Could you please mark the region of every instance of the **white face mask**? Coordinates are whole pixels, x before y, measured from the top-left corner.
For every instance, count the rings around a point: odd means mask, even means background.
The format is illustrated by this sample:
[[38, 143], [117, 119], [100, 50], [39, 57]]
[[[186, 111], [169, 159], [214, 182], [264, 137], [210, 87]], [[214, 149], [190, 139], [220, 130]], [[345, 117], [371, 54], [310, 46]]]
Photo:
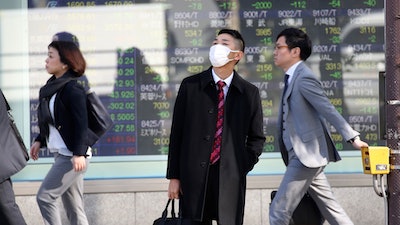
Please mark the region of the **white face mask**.
[[237, 50], [232, 50], [226, 46], [220, 44], [216, 44], [216, 45], [211, 46], [209, 54], [209, 59], [211, 63], [214, 67], [221, 67], [225, 65], [229, 62], [233, 60], [234, 59], [229, 59], [228, 56], [230, 52], [240, 52]]

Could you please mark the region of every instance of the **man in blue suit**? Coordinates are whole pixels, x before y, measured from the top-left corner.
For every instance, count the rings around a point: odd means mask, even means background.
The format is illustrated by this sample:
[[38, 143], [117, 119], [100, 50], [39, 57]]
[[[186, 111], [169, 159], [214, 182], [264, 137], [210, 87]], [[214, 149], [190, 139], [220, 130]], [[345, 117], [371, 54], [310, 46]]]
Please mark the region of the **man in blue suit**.
[[283, 94], [278, 119], [279, 142], [282, 156], [287, 168], [282, 181], [275, 197], [271, 204], [269, 217], [271, 225], [288, 225], [293, 212], [306, 192], [313, 198], [325, 219], [332, 225], [351, 225], [354, 224], [336, 200], [324, 172], [325, 166], [330, 162], [340, 161], [340, 157], [331, 137], [326, 122], [335, 127], [345, 140], [352, 144], [354, 148], [358, 149], [369, 144], [360, 140], [359, 133], [352, 128], [330, 102], [315, 74], [308, 68], [304, 62], [311, 54], [311, 39], [302, 31], [295, 28], [289, 28], [282, 31], [277, 37], [274, 53], [274, 64], [283, 69], [288, 81]]

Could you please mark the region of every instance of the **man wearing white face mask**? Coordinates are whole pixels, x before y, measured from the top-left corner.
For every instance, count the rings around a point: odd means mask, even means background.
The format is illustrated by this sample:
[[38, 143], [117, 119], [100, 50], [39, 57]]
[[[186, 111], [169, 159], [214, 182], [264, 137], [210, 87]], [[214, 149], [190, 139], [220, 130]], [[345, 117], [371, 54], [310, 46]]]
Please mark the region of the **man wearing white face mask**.
[[254, 166], [258, 162], [258, 158], [262, 151], [265, 139], [263, 132], [263, 118], [259, 90], [253, 85], [241, 78], [233, 68], [244, 55], [245, 42], [237, 30], [223, 29], [217, 35], [210, 50], [210, 60], [212, 67], [203, 72], [186, 78], [182, 81], [175, 104], [170, 139], [167, 173], [166, 177], [170, 180], [168, 194], [170, 199], [180, 199], [180, 206], [182, 217], [196, 225], [211, 225], [214, 219], [221, 225], [239, 225], [243, 223], [246, 183], [246, 175]]
[[[235, 53], [239, 53], [242, 51], [238, 50], [232, 50], [228, 47], [222, 44], [214, 44], [210, 49], [209, 57], [210, 61], [214, 68], [215, 67], [221, 67], [225, 65], [229, 62], [235, 60], [235, 58], [229, 58], [231, 52]], [[233, 68], [232, 71], [233, 73]]]

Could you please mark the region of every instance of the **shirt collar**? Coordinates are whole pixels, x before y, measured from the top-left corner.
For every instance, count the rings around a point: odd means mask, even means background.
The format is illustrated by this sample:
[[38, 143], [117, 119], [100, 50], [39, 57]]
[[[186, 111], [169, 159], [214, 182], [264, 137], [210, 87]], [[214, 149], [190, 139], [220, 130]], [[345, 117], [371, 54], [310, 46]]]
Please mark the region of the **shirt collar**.
[[286, 72], [287, 75], [289, 75], [288, 83], [289, 81], [289, 84], [292, 79], [295, 71], [298, 65], [304, 61], [301, 60], [291, 66]]
[[213, 69], [212, 72], [213, 79], [215, 83], [215, 84], [220, 80], [224, 81], [226, 85], [226, 87], [229, 87], [232, 81], [234, 72], [233, 72], [224, 80], [223, 80], [217, 76], [217, 75], [214, 71]]

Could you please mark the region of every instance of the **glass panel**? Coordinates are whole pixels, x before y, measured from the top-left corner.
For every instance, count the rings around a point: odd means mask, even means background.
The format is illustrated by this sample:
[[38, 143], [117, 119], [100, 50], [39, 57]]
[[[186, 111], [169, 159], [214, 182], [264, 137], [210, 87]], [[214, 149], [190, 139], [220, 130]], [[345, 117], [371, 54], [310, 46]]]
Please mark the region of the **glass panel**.
[[[313, 42], [313, 55], [306, 61], [320, 78], [326, 93], [338, 110], [353, 127], [361, 132], [361, 137], [372, 145], [381, 144], [378, 135], [378, 72], [384, 70], [384, 18], [382, 1], [348, 1], [334, 0], [330, 1], [310, 0], [291, 1], [271, 0], [264, 1], [246, 0], [158, 0], [76, 1], [62, 0], [56, 1], [31, 0], [18, 3], [18, 11], [0, 3], [0, 53], [1, 85], [14, 107], [18, 124], [27, 140], [33, 141], [38, 132], [36, 110], [39, 89], [49, 77], [44, 67], [48, 44], [55, 33], [66, 30], [78, 36], [80, 47], [88, 63], [86, 74], [89, 84], [94, 91], [99, 94], [113, 117], [115, 125], [95, 146], [94, 161], [109, 160], [119, 162], [123, 156], [132, 161], [144, 159], [138, 156], [164, 156], [168, 153], [169, 134], [173, 107], [179, 84], [183, 78], [207, 69], [210, 65], [208, 58], [208, 50], [218, 30], [225, 28], [238, 29], [246, 40], [245, 58], [237, 65], [237, 71], [245, 78], [259, 87], [263, 104], [266, 142], [264, 153], [279, 152], [276, 136], [276, 117], [283, 85], [282, 71], [274, 66], [272, 54], [276, 36], [281, 30], [289, 26], [299, 27], [309, 34]], [[332, 127], [331, 131], [338, 150], [353, 150]], [[51, 157], [44, 149], [40, 157]]]

